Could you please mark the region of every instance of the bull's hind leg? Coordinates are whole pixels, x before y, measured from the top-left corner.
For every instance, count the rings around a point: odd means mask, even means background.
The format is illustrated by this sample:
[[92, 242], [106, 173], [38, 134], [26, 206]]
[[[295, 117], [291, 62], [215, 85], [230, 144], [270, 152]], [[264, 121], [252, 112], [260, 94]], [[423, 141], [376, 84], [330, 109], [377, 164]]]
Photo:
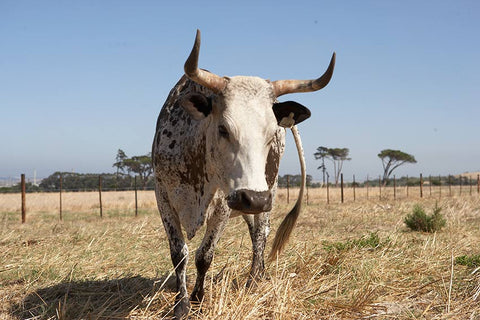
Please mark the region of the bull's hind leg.
[[188, 257], [188, 248], [185, 242], [178, 216], [170, 206], [167, 197], [160, 192], [157, 187], [156, 193], [158, 205], [164, 227], [168, 236], [171, 258], [176, 274], [176, 280], [177, 294], [175, 301], [174, 313], [176, 319], [181, 319], [186, 318], [190, 309], [190, 304], [186, 284], [186, 269]]
[[211, 264], [213, 257], [215, 247], [222, 233], [229, 218], [230, 210], [224, 204], [220, 204], [215, 207], [215, 210], [210, 218], [207, 222], [207, 228], [201, 244], [196, 252], [195, 261], [197, 272], [196, 282], [191, 297], [191, 302], [202, 302], [204, 295], [204, 283], [206, 274]]
[[252, 282], [262, 276], [264, 271], [264, 253], [266, 242], [267, 237], [269, 232], [269, 212], [252, 215], [243, 214], [243, 218], [247, 223], [249, 230], [250, 235], [252, 242], [252, 249], [253, 253], [252, 262], [249, 278], [247, 281], [247, 287], [251, 286]]

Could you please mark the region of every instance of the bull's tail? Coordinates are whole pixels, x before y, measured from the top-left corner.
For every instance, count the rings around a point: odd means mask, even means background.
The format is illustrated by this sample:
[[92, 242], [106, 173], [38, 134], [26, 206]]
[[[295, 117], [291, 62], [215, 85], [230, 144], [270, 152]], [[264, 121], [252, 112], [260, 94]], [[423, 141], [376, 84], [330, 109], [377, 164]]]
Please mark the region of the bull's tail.
[[268, 258], [270, 261], [274, 260], [277, 256], [283, 249], [288, 241], [292, 231], [295, 226], [297, 219], [300, 213], [302, 204], [303, 196], [306, 185], [306, 169], [303, 149], [300, 137], [298, 130], [296, 126], [292, 126], [291, 128], [297, 149], [298, 154], [301, 167], [301, 185], [298, 198], [295, 205], [291, 210], [286, 216], [279, 227], [276, 233], [273, 243], [271, 251]]

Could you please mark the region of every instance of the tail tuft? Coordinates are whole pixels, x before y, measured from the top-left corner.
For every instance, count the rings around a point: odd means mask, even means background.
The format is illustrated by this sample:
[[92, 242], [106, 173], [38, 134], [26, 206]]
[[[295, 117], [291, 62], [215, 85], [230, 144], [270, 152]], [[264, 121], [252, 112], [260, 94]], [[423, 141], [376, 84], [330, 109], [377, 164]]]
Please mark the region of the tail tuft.
[[271, 251], [267, 260], [271, 261], [275, 260], [278, 255], [282, 252], [286, 244], [287, 243], [294, 228], [301, 209], [301, 199], [299, 198], [295, 205], [282, 222], [277, 231], [273, 242]]
[[276, 233], [268, 260], [270, 261], [275, 260], [284, 248], [296, 224], [297, 219], [300, 213], [302, 204], [303, 196], [306, 185], [306, 169], [305, 162], [302, 145], [300, 137], [298, 130], [296, 126], [292, 126], [291, 129], [296, 145], [300, 163], [301, 167], [301, 178], [302, 176], [301, 186], [298, 198], [295, 205], [292, 209], [286, 216], [279, 227]]

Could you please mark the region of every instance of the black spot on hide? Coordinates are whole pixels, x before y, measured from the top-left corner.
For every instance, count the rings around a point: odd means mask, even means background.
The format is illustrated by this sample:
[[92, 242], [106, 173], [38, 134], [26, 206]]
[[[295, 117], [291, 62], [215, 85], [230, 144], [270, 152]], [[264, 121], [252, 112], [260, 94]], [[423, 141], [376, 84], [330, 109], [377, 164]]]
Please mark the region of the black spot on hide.
[[172, 149], [175, 147], [176, 141], [177, 140], [173, 140], [169, 145], [169, 148]]
[[162, 135], [164, 135], [168, 137], [169, 138], [172, 136], [172, 132], [167, 130], [168, 129], [165, 129], [162, 131]]

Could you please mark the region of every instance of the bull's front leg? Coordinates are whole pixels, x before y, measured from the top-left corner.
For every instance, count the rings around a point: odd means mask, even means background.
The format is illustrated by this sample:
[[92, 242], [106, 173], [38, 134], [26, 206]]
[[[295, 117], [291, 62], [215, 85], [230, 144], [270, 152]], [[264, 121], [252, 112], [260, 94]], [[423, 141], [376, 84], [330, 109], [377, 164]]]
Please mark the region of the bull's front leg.
[[265, 212], [267, 213], [263, 213], [252, 215], [243, 215], [244, 220], [247, 222], [252, 243], [252, 252], [253, 250], [252, 263], [250, 273], [247, 282], [247, 287], [251, 286], [252, 282], [263, 276], [264, 270], [264, 252], [266, 244], [266, 240], [269, 232], [269, 212]]
[[183, 319], [188, 315], [190, 308], [186, 283], [186, 270], [188, 259], [188, 248], [184, 240], [184, 238], [180, 228], [180, 224], [175, 221], [164, 221], [164, 225], [168, 235], [170, 248], [171, 258], [176, 274], [176, 284], [177, 294], [175, 300], [174, 314], [176, 319]]
[[174, 311], [175, 319], [181, 319], [186, 318], [189, 312], [190, 308], [190, 304], [188, 298], [188, 294], [186, 284], [186, 268], [188, 256], [188, 249], [185, 243], [179, 238], [173, 238], [170, 241], [170, 245], [171, 257], [174, 267], [175, 265], [177, 294], [175, 298], [175, 302]]
[[163, 197], [161, 192], [157, 190], [158, 205], [161, 215], [162, 221], [168, 237], [172, 262], [175, 269], [176, 277], [176, 284], [177, 294], [175, 298], [174, 314], [176, 319], [185, 319], [189, 313], [190, 307], [186, 283], [186, 270], [188, 259], [188, 248], [185, 242], [180, 223], [177, 215], [168, 203], [166, 197]]
[[207, 228], [201, 244], [196, 252], [195, 261], [197, 272], [196, 282], [190, 299], [193, 302], [201, 302], [204, 297], [204, 283], [206, 274], [212, 262], [215, 247], [222, 233], [229, 218], [230, 210], [224, 205], [218, 205], [210, 218], [207, 222]]
[[175, 301], [174, 313], [176, 319], [181, 319], [186, 318], [189, 312], [190, 308], [190, 304], [188, 298], [188, 294], [186, 286], [186, 269], [188, 254], [188, 249], [185, 243], [178, 241], [173, 248], [171, 243], [171, 256], [173, 264], [176, 266], [176, 277], [177, 295]]

